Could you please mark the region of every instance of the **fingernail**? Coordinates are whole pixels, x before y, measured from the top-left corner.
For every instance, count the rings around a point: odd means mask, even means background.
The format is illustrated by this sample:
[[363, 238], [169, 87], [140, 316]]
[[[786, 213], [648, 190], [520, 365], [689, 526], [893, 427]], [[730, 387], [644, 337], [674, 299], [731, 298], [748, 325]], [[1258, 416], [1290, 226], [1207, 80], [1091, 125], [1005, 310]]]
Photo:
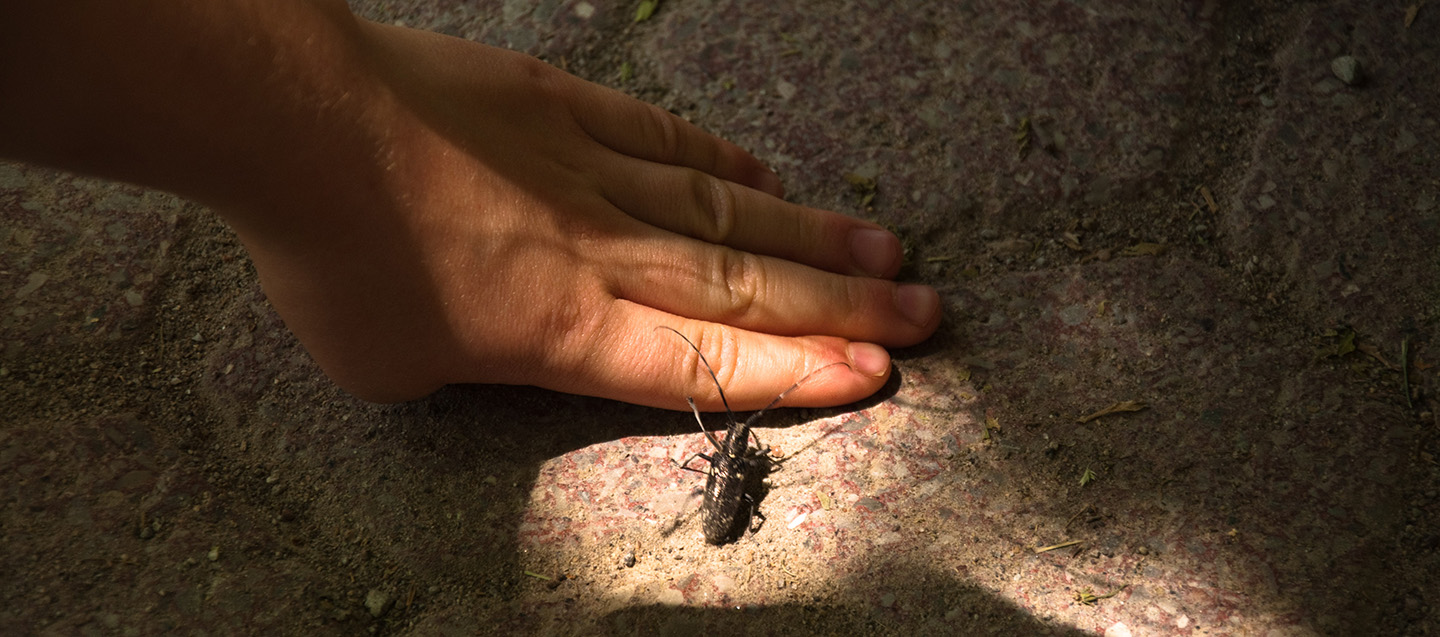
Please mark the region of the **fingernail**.
[[856, 371], [869, 376], [878, 377], [884, 374], [890, 368], [890, 358], [888, 352], [883, 348], [877, 345], [869, 343], [851, 343], [848, 347], [848, 355]]
[[939, 301], [937, 292], [929, 286], [909, 284], [899, 286], [895, 294], [897, 308], [905, 317], [917, 326], [925, 327], [930, 323], [938, 309]]
[[864, 228], [851, 231], [850, 242], [852, 258], [861, 271], [873, 277], [882, 277], [888, 274], [899, 257], [900, 245], [898, 238], [886, 231], [872, 228]]

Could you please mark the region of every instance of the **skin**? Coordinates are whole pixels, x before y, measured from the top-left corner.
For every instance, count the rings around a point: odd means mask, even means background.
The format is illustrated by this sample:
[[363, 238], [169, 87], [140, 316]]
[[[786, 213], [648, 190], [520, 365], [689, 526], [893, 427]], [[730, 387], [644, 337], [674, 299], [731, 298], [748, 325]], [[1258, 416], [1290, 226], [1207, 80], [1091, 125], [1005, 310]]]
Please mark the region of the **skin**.
[[253, 259], [268, 298], [328, 376], [361, 399], [386, 402], [418, 398], [448, 383], [524, 384], [660, 407], [685, 410], [686, 395], [707, 411], [723, 407], [709, 377], [685, 343], [657, 326], [670, 326], [689, 336], [714, 364], [733, 408], [757, 409], [810, 370], [842, 360], [786, 397], [787, 406], [827, 406], [855, 401], [877, 391], [891, 373], [887, 347], [914, 345], [940, 324], [939, 298], [931, 287], [893, 283], [902, 256], [898, 239], [874, 224], [784, 201], [779, 178], [748, 153], [658, 108], [564, 73], [534, 58], [450, 37], [364, 21], [352, 15], [342, 0], [231, 0], [210, 2], [58, 0], [0, 7], [0, 156], [171, 190], [212, 207], [236, 230]]

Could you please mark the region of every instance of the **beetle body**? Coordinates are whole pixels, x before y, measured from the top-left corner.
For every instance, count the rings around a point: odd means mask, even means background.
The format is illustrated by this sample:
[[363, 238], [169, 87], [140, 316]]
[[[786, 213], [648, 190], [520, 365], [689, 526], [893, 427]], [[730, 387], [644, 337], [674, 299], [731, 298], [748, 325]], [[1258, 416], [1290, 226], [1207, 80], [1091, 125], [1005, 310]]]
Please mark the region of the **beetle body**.
[[691, 398], [686, 399], [701, 429], [714, 450], [712, 454], [695, 453], [679, 465], [682, 469], [703, 472], [688, 466], [695, 458], [702, 458], [710, 463], [704, 497], [702, 508], [702, 527], [707, 543], [718, 545], [737, 539], [745, 529], [744, 522], [757, 518], [764, 520], [758, 509], [758, 502], [763, 497], [766, 477], [777, 469], [778, 458], [771, 457], [769, 449], [756, 438], [754, 448], [748, 443], [753, 434], [752, 425], [764, 413], [816, 373], [834, 365], [849, 365], [843, 362], [831, 363], [809, 373], [744, 422], [736, 421], [713, 369], [703, 354], [687, 337], [672, 328], [661, 326], [680, 336], [697, 355], [714, 382], [727, 413], [727, 430], [723, 443], [705, 429], [698, 410]]
[[722, 544], [736, 538], [743, 533], [745, 521], [754, 517], [764, 479], [774, 468], [774, 461], [763, 446], [750, 447], [748, 443], [750, 435], [749, 422], [737, 425], [733, 423], [718, 451], [708, 457], [710, 462], [703, 506], [703, 530], [707, 543]]

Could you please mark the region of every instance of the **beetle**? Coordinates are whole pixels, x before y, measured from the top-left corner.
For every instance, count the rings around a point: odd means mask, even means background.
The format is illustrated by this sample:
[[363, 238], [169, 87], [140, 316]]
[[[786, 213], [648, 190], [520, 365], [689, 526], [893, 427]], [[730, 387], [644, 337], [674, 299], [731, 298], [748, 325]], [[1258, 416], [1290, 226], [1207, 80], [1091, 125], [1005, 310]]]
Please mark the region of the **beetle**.
[[[742, 423], [736, 420], [713, 369], [704, 355], [688, 337], [673, 328], [661, 326], [681, 337], [697, 355], [717, 388], [727, 416], [727, 429], [723, 443], [705, 427], [692, 397], [685, 397], [704, 435], [714, 449], [713, 454], [695, 453], [681, 463], [673, 463], [683, 469], [708, 475], [702, 508], [702, 526], [706, 542], [717, 546], [738, 538], [743, 533], [745, 520], [758, 517], [763, 523], [764, 517], [758, 510], [758, 499], [764, 487], [764, 480], [785, 458], [771, 455], [769, 447], [765, 446], [753, 432], [753, 424], [769, 409], [815, 374], [836, 365], [850, 365], [842, 361], [827, 364], [807, 374]], [[689, 467], [696, 458], [702, 458], [710, 464], [708, 471]], [[756, 445], [752, 448], [748, 442], [753, 437]], [[752, 533], [758, 529], [758, 525], [751, 528]]]

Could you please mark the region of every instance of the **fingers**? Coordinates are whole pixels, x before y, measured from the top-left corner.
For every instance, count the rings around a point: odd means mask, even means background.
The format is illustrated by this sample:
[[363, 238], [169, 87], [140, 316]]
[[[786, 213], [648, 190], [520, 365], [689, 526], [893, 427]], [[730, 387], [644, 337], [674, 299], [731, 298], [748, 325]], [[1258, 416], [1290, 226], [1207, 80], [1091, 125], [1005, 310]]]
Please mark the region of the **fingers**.
[[782, 198], [783, 190], [778, 177], [758, 160], [738, 146], [709, 134], [679, 117], [652, 105], [641, 102], [612, 89], [577, 80], [572, 111], [574, 118], [588, 134], [600, 143], [624, 155], [662, 164], [687, 167]]
[[554, 361], [558, 368], [575, 370], [576, 375], [558, 374], [555, 389], [605, 397], [633, 403], [676, 410], [688, 410], [685, 398], [692, 397], [699, 408], [706, 411], [724, 410], [719, 391], [698, 355], [681, 338], [659, 326], [673, 327], [692, 341], [712, 367], [732, 410], [758, 410], [811, 372], [836, 361], [846, 363], [820, 371], [784, 397], [781, 406], [829, 406], [857, 401], [876, 392], [890, 376], [890, 359], [885, 350], [873, 344], [852, 342], [832, 337], [779, 337], [701, 321], [688, 320], [647, 307], [617, 300], [610, 313], [584, 341], [562, 350], [577, 358]]
[[733, 408], [742, 410], [761, 408], [810, 372], [837, 361], [848, 363], [822, 371], [785, 397], [784, 405], [840, 405], [872, 394], [888, 379], [890, 358], [881, 346], [909, 346], [926, 338], [940, 321], [938, 297], [930, 287], [889, 283], [902, 262], [899, 240], [878, 226], [839, 214], [783, 202], [774, 176], [749, 154], [665, 112], [594, 86], [572, 113], [588, 135], [619, 154], [594, 163], [603, 197], [643, 225], [612, 253], [591, 255], [604, 263], [616, 299], [608, 316], [595, 318], [585, 338], [561, 344], [555, 351], [562, 357], [584, 355], [546, 367], [571, 370], [578, 376], [557, 374], [546, 380], [553, 388], [680, 410], [686, 409], [685, 397], [692, 396], [703, 410], [721, 410], [720, 394], [700, 358], [677, 336], [656, 328], [663, 325], [685, 332], [708, 359]]
[[767, 257], [658, 232], [654, 237], [627, 245], [624, 251], [606, 255], [610, 261], [627, 263], [611, 272], [615, 296], [680, 316], [731, 325], [741, 329], [784, 335], [824, 334], [890, 346], [909, 346], [926, 338], [938, 325], [940, 318], [938, 295], [928, 286], [896, 284], [887, 280], [833, 274], [779, 258]]
[[606, 163], [601, 182], [605, 197], [616, 207], [643, 221], [679, 234], [757, 254], [772, 256], [843, 274], [887, 278], [895, 276], [903, 259], [899, 240], [880, 226], [837, 213], [801, 206], [691, 168], [664, 165], [631, 158]]

